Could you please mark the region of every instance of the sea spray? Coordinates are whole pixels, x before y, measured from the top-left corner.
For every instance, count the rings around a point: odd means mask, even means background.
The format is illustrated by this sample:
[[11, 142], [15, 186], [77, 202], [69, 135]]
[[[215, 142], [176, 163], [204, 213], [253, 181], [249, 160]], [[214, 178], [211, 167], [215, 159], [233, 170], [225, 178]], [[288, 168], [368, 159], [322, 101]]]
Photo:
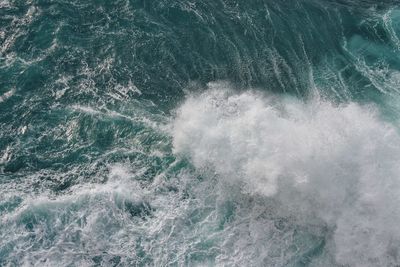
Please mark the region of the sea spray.
[[398, 220], [400, 103], [400, 64], [399, 49], [400, 29], [399, 2], [392, 0], [300, 0], [286, 1], [264, 0], [156, 0], [79, 1], [75, 0], [0, 0], [0, 266], [396, 266], [400, 265]]
[[[177, 111], [177, 117], [173, 124], [173, 143], [175, 152], [189, 158], [197, 168], [216, 172], [222, 186], [229, 184], [241, 187], [242, 194], [255, 195], [265, 199], [265, 205], [271, 205], [272, 199], [276, 201], [279, 216], [291, 217], [294, 222], [306, 225], [319, 225], [316, 230], [325, 227], [334, 233], [332, 239], [325, 237], [331, 248], [329, 252], [340, 264], [355, 266], [390, 266], [396, 264], [400, 234], [395, 223], [400, 219], [400, 209], [397, 204], [400, 200], [400, 135], [396, 128], [384, 120], [373, 105], [360, 105], [356, 103], [335, 104], [319, 99], [312, 99], [301, 101], [295, 98], [261, 94], [255, 91], [237, 92], [227, 89], [226, 85], [212, 84], [211, 89], [202, 94], [188, 97], [186, 101]], [[272, 213], [271, 217], [278, 216]]]

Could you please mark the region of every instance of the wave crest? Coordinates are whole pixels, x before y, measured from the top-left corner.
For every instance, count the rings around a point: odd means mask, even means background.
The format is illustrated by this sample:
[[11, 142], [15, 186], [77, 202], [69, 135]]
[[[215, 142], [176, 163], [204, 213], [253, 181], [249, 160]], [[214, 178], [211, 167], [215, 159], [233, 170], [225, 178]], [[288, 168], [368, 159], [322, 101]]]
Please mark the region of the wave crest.
[[334, 244], [328, 253], [334, 254], [337, 263], [355, 266], [386, 266], [396, 263], [400, 260], [395, 256], [399, 251], [400, 231], [395, 227], [400, 218], [400, 209], [397, 204], [400, 200], [400, 137], [396, 129], [389, 123], [384, 121], [373, 106], [364, 106], [354, 103], [343, 105], [337, 105], [318, 99], [311, 100], [306, 103], [289, 97], [265, 96], [253, 91], [233, 93], [226, 84], [211, 84], [209, 90], [202, 94], [189, 97], [177, 111], [176, 118], [172, 125], [174, 152], [189, 157], [196, 168], [215, 171], [222, 182], [242, 186], [242, 193], [276, 199], [281, 211], [295, 217], [300, 222], [310, 225], [316, 223], [327, 225], [334, 233], [333, 238], [328, 238], [328, 242]]

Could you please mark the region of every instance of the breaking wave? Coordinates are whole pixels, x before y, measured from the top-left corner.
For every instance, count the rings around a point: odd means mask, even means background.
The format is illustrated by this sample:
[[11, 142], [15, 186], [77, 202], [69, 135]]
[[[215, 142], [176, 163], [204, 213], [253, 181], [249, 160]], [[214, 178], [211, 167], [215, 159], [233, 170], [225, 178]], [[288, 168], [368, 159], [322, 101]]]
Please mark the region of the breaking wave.
[[[223, 84], [212, 84], [210, 90], [195, 96], [190, 96], [178, 110], [176, 119], [173, 124], [173, 139], [174, 151], [189, 158], [196, 167], [218, 175], [222, 187], [240, 186], [240, 193], [265, 199], [265, 206], [273, 205], [276, 210], [269, 215], [271, 223], [275, 223], [274, 217], [292, 218], [286, 223], [307, 226], [311, 234], [318, 235], [324, 228], [325, 251], [339, 264], [353, 266], [393, 266], [399, 263], [400, 232], [397, 226], [400, 216], [400, 175], [400, 136], [396, 128], [381, 117], [375, 106], [352, 103], [336, 104], [318, 98], [302, 101], [295, 98], [261, 94], [255, 91], [233, 92]], [[268, 218], [264, 223], [267, 228]]]

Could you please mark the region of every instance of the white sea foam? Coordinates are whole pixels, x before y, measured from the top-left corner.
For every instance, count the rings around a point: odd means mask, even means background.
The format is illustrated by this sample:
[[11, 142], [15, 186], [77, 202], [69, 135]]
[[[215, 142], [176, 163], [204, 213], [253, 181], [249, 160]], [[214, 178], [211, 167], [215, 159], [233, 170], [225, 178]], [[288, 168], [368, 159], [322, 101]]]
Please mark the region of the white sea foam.
[[14, 88], [10, 90], [1, 95], [0, 96], [0, 103], [1, 103], [5, 101], [9, 98], [14, 95], [16, 90], [14, 89], [16, 88]]
[[328, 237], [326, 248], [337, 264], [355, 266], [390, 266], [399, 264], [400, 230], [398, 226], [400, 217], [400, 136], [395, 127], [381, 118], [378, 111], [372, 106], [364, 106], [354, 103], [338, 105], [316, 99], [305, 102], [291, 98], [275, 96], [264, 96], [255, 92], [234, 93], [223, 84], [212, 84], [211, 89], [202, 94], [189, 97], [178, 110], [172, 128], [174, 152], [189, 157], [196, 168], [210, 170], [217, 173], [222, 184], [243, 186], [242, 194], [265, 198], [267, 203], [272, 199], [279, 204], [278, 209], [280, 213], [292, 218], [301, 224], [327, 226], [333, 233], [332, 237]]
[[[92, 266], [91, 260], [87, 260], [87, 252], [91, 250], [94, 255], [100, 251], [107, 251], [106, 260], [112, 260], [114, 256], [123, 255], [134, 259], [134, 252], [136, 226], [131, 223], [129, 215], [124, 211], [130, 207], [142, 208], [141, 203], [151, 199], [153, 194], [142, 188], [132, 178], [136, 173], [126, 166], [120, 164], [110, 165], [108, 182], [104, 184], [96, 184], [78, 185], [71, 188], [70, 193], [58, 197], [50, 196], [26, 196], [20, 207], [12, 213], [7, 214], [0, 219], [2, 226], [6, 226], [14, 231], [0, 231], [0, 237], [6, 242], [19, 241], [18, 249], [12, 250], [11, 257], [19, 258], [19, 265], [26, 266], [65, 266], [75, 264], [82, 266]], [[51, 250], [40, 246], [32, 250], [30, 242], [39, 242], [52, 234], [54, 230], [58, 233], [53, 236]], [[26, 229], [24, 223], [31, 222], [35, 228], [30, 239], [26, 237]], [[74, 239], [83, 242], [78, 245], [74, 244]], [[49, 229], [47, 225], [51, 225], [53, 230]], [[119, 244], [114, 247], [110, 244]], [[78, 207], [80, 212], [75, 212]], [[126, 263], [127, 266], [132, 264]]]

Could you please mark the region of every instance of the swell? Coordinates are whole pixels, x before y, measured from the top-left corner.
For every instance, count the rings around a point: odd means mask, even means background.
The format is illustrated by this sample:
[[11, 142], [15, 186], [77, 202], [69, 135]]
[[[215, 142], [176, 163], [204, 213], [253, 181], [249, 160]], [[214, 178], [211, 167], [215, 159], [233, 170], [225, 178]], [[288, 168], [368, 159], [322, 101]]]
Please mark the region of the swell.
[[[171, 107], [175, 105], [184, 88], [191, 82], [203, 84], [216, 80], [228, 80], [242, 87], [256, 86], [266, 88], [270, 91], [287, 92], [299, 95], [308, 95], [314, 83], [324, 84], [329, 94], [343, 99], [373, 94], [380, 88], [372, 82], [371, 88], [359, 89], [371, 85], [369, 75], [359, 67], [360, 60], [388, 55], [390, 67], [398, 69], [398, 59], [392, 56], [397, 47], [393, 41], [398, 40], [396, 29], [388, 27], [386, 23], [392, 19], [398, 22], [398, 16], [387, 11], [396, 8], [396, 4], [390, 1], [374, 4], [369, 2], [337, 1], [309, 1], [281, 2], [265, 1], [202, 1], [186, 2], [182, 1], [166, 2], [128, 1], [85, 3], [58, 1], [54, 2], [36, 1], [29, 4], [15, 1], [3, 8], [2, 61], [6, 63], [6, 58], [11, 58], [2, 70], [4, 74], [20, 71], [19, 79], [11, 79], [5, 87], [17, 86], [23, 90], [30, 91], [44, 87], [50, 91], [57, 90], [54, 85], [61, 77], [70, 77], [67, 82], [68, 86], [87, 89], [68, 93], [62, 99], [94, 97], [98, 94], [105, 97], [118, 83], [123, 86], [133, 82], [142, 92], [144, 97]], [[52, 72], [48, 73], [45, 66], [52, 66]], [[379, 46], [379, 49], [363, 49], [369, 47]], [[14, 60], [12, 54], [18, 54]]]
[[0, 238], [0, 265], [140, 265], [201, 265], [333, 266], [337, 265], [368, 266], [398, 265], [398, 173], [400, 102], [398, 97], [400, 80], [399, 65], [400, 16], [398, 3], [394, 1], [307, 0], [291, 1], [254, 0], [174, 1], [119, 0], [115, 1], [0, 1]]

